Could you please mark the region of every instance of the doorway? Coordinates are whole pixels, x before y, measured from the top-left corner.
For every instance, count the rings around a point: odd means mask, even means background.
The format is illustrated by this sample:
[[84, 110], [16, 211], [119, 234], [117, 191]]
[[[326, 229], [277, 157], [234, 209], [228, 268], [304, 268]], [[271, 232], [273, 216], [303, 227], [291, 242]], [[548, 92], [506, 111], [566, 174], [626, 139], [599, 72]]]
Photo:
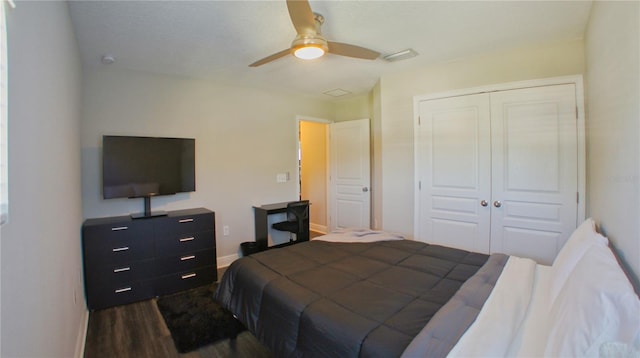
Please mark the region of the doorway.
[[371, 198], [370, 187], [370, 136], [369, 119], [356, 120], [333, 123], [326, 120], [302, 118], [298, 118], [298, 179], [298, 192], [301, 199], [310, 201], [310, 230], [316, 232], [325, 233], [342, 228], [370, 228], [370, 218], [371, 214], [370, 203]]
[[329, 121], [317, 119], [305, 119], [298, 120], [299, 137], [298, 156], [299, 197], [303, 200], [309, 200], [311, 204], [310, 209], [310, 230], [315, 232], [324, 233], [328, 233], [327, 207], [328, 173], [328, 127]]

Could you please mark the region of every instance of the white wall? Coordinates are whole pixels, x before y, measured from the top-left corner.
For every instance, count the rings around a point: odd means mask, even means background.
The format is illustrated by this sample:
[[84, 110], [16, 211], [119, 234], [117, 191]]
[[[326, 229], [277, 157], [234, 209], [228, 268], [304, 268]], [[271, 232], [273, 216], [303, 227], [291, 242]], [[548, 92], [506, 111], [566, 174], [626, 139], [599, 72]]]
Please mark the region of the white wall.
[[587, 169], [588, 215], [593, 217], [618, 250], [626, 264], [635, 272], [636, 285], [640, 276], [640, 79], [640, 2], [602, 2], [598, 1], [593, 5], [585, 40], [587, 69]]
[[413, 96], [499, 83], [558, 76], [580, 74], [584, 73], [584, 49], [582, 39], [570, 42], [552, 45], [526, 48], [480, 55], [446, 63], [438, 64], [396, 74], [384, 75], [380, 81], [380, 121], [382, 178], [375, 180], [382, 183], [382, 228], [386, 230], [400, 232], [412, 238], [414, 225], [414, 125]]
[[82, 219], [80, 189], [80, 148], [79, 135], [81, 84], [81, 67], [66, 2], [18, 2], [16, 9], [7, 11], [9, 86], [9, 222], [1, 227], [1, 291], [2, 357], [72, 357], [79, 352], [83, 342], [86, 317], [82, 279], [80, 240], [80, 230]]
[[[101, 199], [101, 141], [104, 134], [187, 137], [196, 139], [196, 192], [153, 198], [151, 204], [153, 210], [170, 210], [203, 206], [216, 212], [217, 257], [237, 255], [241, 242], [254, 240], [254, 217], [252, 206], [298, 199], [296, 182], [298, 137], [296, 115], [324, 118], [331, 118], [334, 112], [332, 103], [266, 91], [177, 77], [105, 69], [83, 73], [82, 165], [82, 188], [83, 214], [85, 218], [127, 214], [143, 210], [143, 199]], [[289, 171], [291, 180], [285, 183], [276, 183], [276, 174]], [[229, 226], [230, 236], [222, 236], [224, 224]]]

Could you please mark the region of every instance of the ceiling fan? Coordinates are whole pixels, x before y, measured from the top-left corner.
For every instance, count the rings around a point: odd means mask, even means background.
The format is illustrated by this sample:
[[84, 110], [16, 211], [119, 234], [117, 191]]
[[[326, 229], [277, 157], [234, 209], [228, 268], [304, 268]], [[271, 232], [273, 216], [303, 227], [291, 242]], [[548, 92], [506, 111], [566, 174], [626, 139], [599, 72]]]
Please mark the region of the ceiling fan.
[[323, 37], [320, 30], [324, 20], [324, 16], [312, 12], [310, 5], [308, 0], [287, 0], [287, 6], [291, 20], [296, 30], [297, 35], [293, 41], [290, 48], [268, 56], [249, 65], [251, 67], [257, 67], [285, 56], [291, 54], [299, 58], [308, 60], [318, 58], [328, 52], [338, 55], [362, 59], [374, 60], [380, 56], [378, 52], [358, 46], [343, 43], [328, 41]]

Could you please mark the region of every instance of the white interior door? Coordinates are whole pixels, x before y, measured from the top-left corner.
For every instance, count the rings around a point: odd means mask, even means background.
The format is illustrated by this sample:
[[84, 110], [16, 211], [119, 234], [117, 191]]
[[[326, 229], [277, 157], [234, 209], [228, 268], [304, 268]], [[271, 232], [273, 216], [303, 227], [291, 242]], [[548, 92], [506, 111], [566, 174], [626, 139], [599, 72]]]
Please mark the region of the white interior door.
[[331, 230], [342, 228], [370, 228], [370, 142], [369, 119], [333, 123], [329, 125], [330, 133], [330, 215], [329, 221]]
[[575, 85], [567, 84], [497, 92], [491, 93], [492, 186], [491, 251], [532, 258], [543, 264], [551, 264], [559, 250], [576, 227], [578, 182], [577, 173], [577, 125]]
[[416, 226], [416, 240], [479, 252], [488, 253], [490, 248], [490, 179], [491, 171], [489, 94], [478, 94], [465, 96], [422, 101], [419, 108], [420, 123], [417, 132], [417, 175], [419, 186], [419, 198], [416, 206], [418, 222]]

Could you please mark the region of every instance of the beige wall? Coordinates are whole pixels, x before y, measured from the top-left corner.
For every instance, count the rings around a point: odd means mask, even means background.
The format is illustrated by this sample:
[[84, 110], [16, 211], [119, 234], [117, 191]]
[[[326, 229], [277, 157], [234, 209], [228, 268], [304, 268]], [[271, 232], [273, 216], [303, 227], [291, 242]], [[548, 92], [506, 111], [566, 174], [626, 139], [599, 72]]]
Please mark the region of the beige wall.
[[586, 34], [587, 90], [587, 189], [587, 213], [599, 223], [601, 229], [616, 247], [627, 266], [635, 272], [636, 285], [640, 276], [640, 68], [640, 2], [594, 2]]
[[84, 299], [80, 241], [80, 229], [82, 221], [80, 183], [80, 149], [81, 65], [66, 2], [18, 2], [16, 9], [7, 9], [9, 89], [8, 117], [9, 203], [9, 221], [0, 228], [1, 259], [2, 263], [1, 282], [1, 357], [72, 357], [81, 352], [87, 315]]
[[343, 100], [339, 100], [335, 102], [335, 116], [334, 121], [338, 122], [345, 121], [362, 119], [371, 117], [370, 95], [366, 94]]
[[314, 122], [301, 121], [300, 126], [301, 148], [301, 198], [310, 201], [310, 224], [312, 231], [327, 232], [328, 228], [327, 215], [327, 124]]
[[373, 174], [382, 175], [374, 180], [382, 183], [382, 229], [400, 232], [412, 237], [414, 225], [414, 125], [413, 96], [499, 83], [576, 74], [582, 74], [585, 68], [583, 40], [577, 40], [572, 42], [536, 47], [531, 47], [475, 56], [459, 60], [425, 67], [401, 73], [383, 76], [380, 81], [380, 99], [381, 171]]
[[[85, 72], [83, 77], [82, 168], [82, 186], [83, 214], [84, 218], [117, 215], [143, 211], [143, 199], [101, 199], [101, 139], [103, 134], [187, 137], [196, 139], [196, 192], [153, 198], [151, 204], [153, 210], [170, 210], [203, 206], [216, 212], [217, 253], [218, 258], [238, 254], [240, 242], [254, 240], [254, 222], [252, 206], [298, 199], [298, 185], [295, 180], [298, 164], [298, 147], [297, 114], [320, 118], [331, 118], [335, 108], [332, 103], [250, 88], [238, 87], [176, 77], [106, 69], [98, 71]], [[285, 183], [276, 183], [277, 173], [289, 172], [291, 179]], [[229, 227], [229, 236], [222, 236], [224, 225]]]

